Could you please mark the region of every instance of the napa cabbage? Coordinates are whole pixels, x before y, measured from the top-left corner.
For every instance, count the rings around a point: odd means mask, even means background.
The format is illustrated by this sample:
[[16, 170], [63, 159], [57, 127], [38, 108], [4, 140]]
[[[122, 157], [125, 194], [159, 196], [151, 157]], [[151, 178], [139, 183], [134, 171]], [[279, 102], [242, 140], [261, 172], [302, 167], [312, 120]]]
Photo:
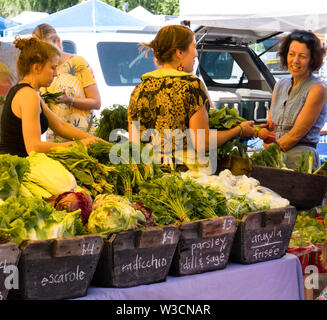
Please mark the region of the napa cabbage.
[[72, 173], [67, 170], [59, 161], [52, 159], [43, 153], [39, 153], [32, 151], [27, 158], [29, 162], [30, 168], [30, 172], [24, 176], [24, 180], [32, 182], [41, 187], [53, 195], [58, 195], [65, 192], [71, 191], [76, 192], [77, 184], [75, 178]]

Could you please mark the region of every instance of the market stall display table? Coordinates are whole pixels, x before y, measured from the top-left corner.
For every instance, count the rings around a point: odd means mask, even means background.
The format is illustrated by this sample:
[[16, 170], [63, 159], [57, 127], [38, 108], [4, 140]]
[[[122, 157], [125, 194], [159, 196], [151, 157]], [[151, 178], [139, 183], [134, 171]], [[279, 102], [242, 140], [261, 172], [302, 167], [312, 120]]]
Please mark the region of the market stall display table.
[[87, 296], [77, 299], [90, 300], [196, 300], [304, 300], [304, 293], [302, 271], [299, 259], [294, 254], [287, 254], [279, 259], [247, 265], [229, 262], [225, 269], [180, 277], [168, 276], [166, 281], [147, 285], [142, 285], [129, 288], [112, 288], [90, 287]]

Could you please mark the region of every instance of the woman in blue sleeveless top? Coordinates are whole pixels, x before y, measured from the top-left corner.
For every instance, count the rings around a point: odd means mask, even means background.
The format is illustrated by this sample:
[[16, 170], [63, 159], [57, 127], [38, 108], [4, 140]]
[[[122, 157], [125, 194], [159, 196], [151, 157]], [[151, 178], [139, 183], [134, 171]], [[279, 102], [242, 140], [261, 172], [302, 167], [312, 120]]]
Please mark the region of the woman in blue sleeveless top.
[[290, 75], [278, 81], [273, 91], [272, 102], [269, 115], [269, 119], [274, 121], [276, 138], [281, 148], [285, 151], [287, 156], [286, 165], [289, 168], [294, 169], [298, 167], [299, 160], [303, 151], [307, 152], [312, 151], [314, 159], [313, 164], [313, 170], [319, 167], [319, 156], [316, 150], [316, 146], [319, 141], [320, 131], [324, 124], [327, 111], [327, 86], [320, 79], [313, 75], [313, 72], [319, 70], [322, 65], [325, 53], [320, 41], [313, 33], [301, 30], [296, 30], [285, 37], [281, 42], [278, 53], [281, 59], [281, 66], [289, 70]]

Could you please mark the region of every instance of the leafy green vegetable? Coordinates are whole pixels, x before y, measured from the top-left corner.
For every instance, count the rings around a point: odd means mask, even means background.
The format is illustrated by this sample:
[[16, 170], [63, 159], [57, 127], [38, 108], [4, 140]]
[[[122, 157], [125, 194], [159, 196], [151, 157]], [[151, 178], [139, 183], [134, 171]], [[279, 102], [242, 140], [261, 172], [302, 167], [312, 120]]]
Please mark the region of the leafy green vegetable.
[[146, 218], [142, 212], [134, 209], [132, 205], [127, 198], [115, 195], [99, 195], [95, 198], [94, 202], [93, 211], [89, 217], [88, 224], [88, 233], [98, 233], [104, 236], [108, 236], [109, 234], [132, 229], [136, 228], [140, 222], [146, 222]]
[[140, 185], [140, 191], [138, 195], [135, 195], [135, 200], [141, 199], [146, 207], [151, 209], [157, 223], [161, 225], [166, 225], [178, 222], [187, 222], [195, 220], [214, 217], [225, 213], [225, 205], [226, 199], [221, 193], [211, 188], [202, 186], [190, 179], [183, 179], [177, 174], [168, 174]]
[[227, 201], [227, 214], [233, 216], [237, 219], [242, 219], [242, 218], [245, 213], [257, 211], [259, 210], [270, 209], [269, 206], [260, 205], [262, 206], [260, 206], [255, 204], [255, 202], [244, 195], [245, 196], [237, 195], [239, 196], [233, 195]]
[[9, 234], [15, 241], [18, 245], [24, 240], [42, 240], [61, 237], [77, 235], [85, 233], [82, 223], [79, 217], [81, 211], [77, 210], [73, 212], [68, 213], [65, 211], [56, 211], [51, 205], [46, 203], [44, 200], [37, 198], [11, 197], [6, 200], [0, 208], [0, 231]]
[[46, 93], [41, 94], [41, 98], [48, 104], [54, 103], [52, 104], [54, 104], [58, 103], [57, 98], [63, 94], [64, 94], [64, 91], [62, 91], [55, 93], [51, 93], [48, 91], [44, 92]]
[[[298, 214], [295, 225], [293, 231], [292, 238], [294, 238], [293, 242], [297, 242], [298, 245], [299, 242], [307, 244], [308, 243], [320, 243], [324, 242], [327, 238], [327, 233], [325, 228], [321, 220], [318, 220], [310, 216], [309, 212], [302, 211]], [[292, 244], [295, 246], [295, 243]]]
[[75, 191], [77, 186], [75, 178], [60, 162], [50, 158], [49, 156], [43, 153], [39, 153], [32, 151], [26, 159], [29, 161], [30, 167], [30, 172], [24, 175], [24, 181], [29, 181], [34, 183], [43, 188], [47, 191], [53, 195], [57, 195], [67, 191]]
[[[239, 116], [238, 111], [234, 108], [224, 107], [220, 109], [209, 109], [209, 128], [212, 129], [223, 130], [227, 130], [235, 127], [247, 120]], [[240, 138], [236, 138], [226, 142], [217, 149], [217, 156], [218, 160], [222, 159], [226, 156], [230, 154], [241, 157], [246, 158], [248, 157], [247, 153], [247, 146]]]
[[52, 194], [44, 188], [33, 182], [28, 180], [23, 180], [21, 186], [21, 194], [27, 196], [32, 196], [40, 198], [49, 198], [54, 194]]
[[238, 111], [234, 108], [224, 107], [220, 109], [210, 109], [209, 112], [209, 126], [211, 129], [224, 130], [230, 129], [240, 124], [245, 121], [247, 120], [239, 116]]
[[89, 145], [87, 151], [89, 155], [90, 156], [96, 159], [101, 163], [105, 165], [111, 165], [109, 157], [110, 151], [113, 145], [113, 144], [106, 143], [102, 141], [98, 141]]
[[67, 170], [73, 174], [79, 186], [90, 191], [91, 195], [94, 197], [99, 194], [104, 193], [113, 193], [114, 187], [111, 182], [115, 172], [118, 172], [114, 166], [109, 166], [99, 163], [99, 161], [88, 154], [88, 149], [80, 141], [76, 141], [76, 144], [68, 147], [58, 147], [52, 148], [51, 153], [48, 153], [48, 157], [57, 161], [63, 165]]
[[308, 152], [303, 151], [300, 157], [297, 170], [302, 173], [306, 173], [311, 174], [312, 172], [313, 156], [312, 151], [308, 151]]
[[100, 119], [96, 119], [96, 127], [95, 136], [99, 137], [109, 142], [109, 137], [112, 130], [117, 129], [122, 129], [128, 131], [127, 112], [127, 107], [120, 105], [113, 105], [113, 109], [105, 108], [101, 113]]
[[270, 144], [268, 147], [258, 152], [253, 152], [253, 153], [250, 158], [252, 159], [252, 163], [255, 165], [277, 168], [286, 168], [286, 164], [285, 163], [286, 159], [286, 155], [281, 151], [279, 146], [276, 144]]
[[[147, 147], [143, 144], [139, 145], [127, 141], [122, 143], [109, 145], [103, 142], [98, 142], [91, 145], [88, 149], [89, 155], [97, 159], [99, 162], [108, 166], [114, 166], [117, 171], [110, 174], [111, 182], [114, 187], [113, 193], [126, 196], [131, 202], [133, 193], [137, 193], [139, 190], [139, 185], [145, 181], [151, 180], [156, 177], [162, 176], [163, 173], [159, 164], [152, 163], [151, 159], [147, 159], [144, 156], [144, 152], [142, 157], [140, 156]], [[114, 154], [121, 159], [122, 163], [114, 165], [111, 161], [109, 154], [112, 149]], [[127, 156], [122, 150], [127, 150]]]
[[18, 195], [20, 190], [20, 184], [23, 178], [24, 174], [30, 170], [29, 161], [26, 159], [15, 155], [13, 156], [8, 154], [0, 155], [0, 199], [4, 200], [10, 197]]

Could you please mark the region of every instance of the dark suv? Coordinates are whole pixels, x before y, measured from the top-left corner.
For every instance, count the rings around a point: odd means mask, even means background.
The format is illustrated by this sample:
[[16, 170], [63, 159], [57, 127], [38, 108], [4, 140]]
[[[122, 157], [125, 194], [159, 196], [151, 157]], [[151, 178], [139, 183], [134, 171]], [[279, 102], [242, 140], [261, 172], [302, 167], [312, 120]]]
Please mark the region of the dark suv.
[[[281, 32], [256, 32], [249, 30], [226, 29], [215, 27], [208, 27], [200, 26], [195, 31], [197, 43], [199, 65], [197, 67], [197, 73], [204, 81], [208, 89], [211, 98], [216, 107], [224, 105], [236, 108], [241, 116], [249, 120], [253, 120], [257, 123], [262, 123], [267, 121], [268, 114], [271, 102], [271, 97], [274, 86], [278, 79], [289, 73], [280, 67], [279, 60], [276, 54], [277, 50], [278, 40], [284, 34]], [[327, 160], [327, 135], [322, 135], [317, 146], [321, 163]], [[261, 149], [260, 141], [254, 141], [253, 148]], [[316, 74], [326, 80], [326, 75], [325, 77], [319, 72], [327, 70], [323, 68]]]
[[[256, 32], [249, 30], [242, 30], [226, 29], [215, 27], [206, 27], [202, 26], [197, 28], [195, 31], [197, 43], [199, 65], [197, 67], [197, 73], [204, 81], [208, 89], [210, 97], [217, 108], [223, 105], [237, 108], [241, 116], [249, 120], [253, 120], [257, 123], [266, 122], [268, 115], [271, 99], [272, 92], [276, 81], [273, 75], [268, 68], [255, 51], [250, 46], [256, 44], [261, 43], [277, 35], [277, 33], [261, 32]], [[263, 53], [267, 48], [263, 45]]]

